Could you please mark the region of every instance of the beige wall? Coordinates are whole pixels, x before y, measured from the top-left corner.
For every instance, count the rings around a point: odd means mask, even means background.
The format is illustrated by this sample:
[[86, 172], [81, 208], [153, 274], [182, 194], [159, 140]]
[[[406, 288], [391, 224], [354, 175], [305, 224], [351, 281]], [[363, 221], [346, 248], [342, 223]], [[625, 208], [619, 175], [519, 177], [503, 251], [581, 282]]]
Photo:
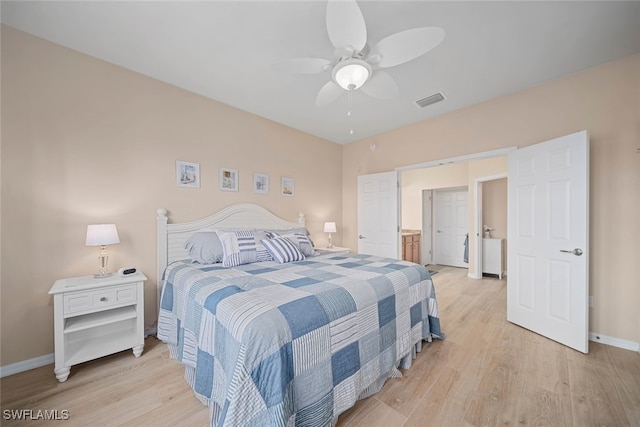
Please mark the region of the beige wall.
[[507, 238], [507, 179], [503, 178], [498, 180], [488, 181], [483, 183], [482, 194], [482, 208], [483, 224], [489, 226], [494, 229], [491, 232], [491, 238]]
[[422, 194], [423, 190], [448, 188], [457, 187], [466, 187], [468, 179], [468, 166], [465, 162], [456, 164], [444, 165], [436, 167], [409, 170], [401, 172], [401, 182], [402, 228], [407, 229], [422, 229]]
[[[590, 310], [590, 331], [631, 342], [640, 342], [640, 319], [637, 308], [640, 304], [640, 223], [637, 219], [640, 208], [640, 155], [636, 154], [640, 137], [640, 54], [623, 59], [519, 92], [344, 146], [343, 163], [343, 245], [357, 247], [357, 175], [389, 171], [397, 167], [514, 146], [526, 146], [585, 129], [589, 131], [591, 152], [590, 220], [590, 292], [594, 297], [594, 308]], [[377, 144], [375, 152], [369, 149], [371, 143]]]
[[[84, 246], [86, 227], [90, 223], [116, 222], [122, 243], [109, 247], [110, 265], [115, 268], [125, 265], [138, 266], [149, 278], [145, 286], [145, 324], [153, 324], [156, 315], [155, 238], [156, 208], [166, 207], [174, 221], [196, 219], [237, 202], [255, 202], [294, 222], [301, 211], [306, 214], [308, 227], [317, 244], [326, 244], [326, 236], [322, 231], [323, 220], [341, 218], [342, 147], [61, 47], [2, 26], [2, 182], [1, 359], [2, 366], [53, 352], [53, 308], [49, 288], [57, 278], [94, 274], [97, 269], [97, 248]], [[200, 189], [176, 188], [175, 160], [199, 162], [202, 184]], [[239, 193], [222, 192], [218, 190], [218, 167], [239, 169]], [[271, 194], [255, 195], [251, 187], [253, 172], [270, 174]], [[281, 175], [295, 178], [295, 197], [283, 197], [279, 195]], [[336, 233], [334, 242], [341, 244], [341, 234]]]

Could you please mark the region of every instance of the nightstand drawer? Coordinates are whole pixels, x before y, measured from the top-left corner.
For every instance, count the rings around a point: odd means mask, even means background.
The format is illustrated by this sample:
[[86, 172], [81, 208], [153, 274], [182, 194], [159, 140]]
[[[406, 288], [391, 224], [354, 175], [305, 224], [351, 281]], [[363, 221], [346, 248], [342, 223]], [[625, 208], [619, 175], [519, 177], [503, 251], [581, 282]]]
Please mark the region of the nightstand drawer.
[[106, 288], [93, 291], [77, 292], [69, 293], [64, 295], [64, 315], [82, 312], [89, 310], [99, 310], [117, 305], [125, 304], [130, 302], [135, 304], [137, 297], [137, 292], [135, 284]]

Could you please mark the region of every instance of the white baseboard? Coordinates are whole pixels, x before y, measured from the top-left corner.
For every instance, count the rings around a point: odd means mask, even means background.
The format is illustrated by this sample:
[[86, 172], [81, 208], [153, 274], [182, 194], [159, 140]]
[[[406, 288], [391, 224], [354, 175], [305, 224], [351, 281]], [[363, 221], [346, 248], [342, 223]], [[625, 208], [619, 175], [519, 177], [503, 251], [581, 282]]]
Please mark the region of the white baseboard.
[[[55, 360], [54, 357], [54, 353], [45, 355], [23, 361], [0, 367], [0, 378], [1, 378], [44, 366], [54, 364]], [[53, 367], [52, 369], [52, 375], [53, 373]]]
[[602, 334], [598, 334], [590, 331], [589, 336], [589, 341], [597, 342], [612, 346], [637, 352], [640, 352], [640, 343], [625, 340], [613, 337], [606, 336]]

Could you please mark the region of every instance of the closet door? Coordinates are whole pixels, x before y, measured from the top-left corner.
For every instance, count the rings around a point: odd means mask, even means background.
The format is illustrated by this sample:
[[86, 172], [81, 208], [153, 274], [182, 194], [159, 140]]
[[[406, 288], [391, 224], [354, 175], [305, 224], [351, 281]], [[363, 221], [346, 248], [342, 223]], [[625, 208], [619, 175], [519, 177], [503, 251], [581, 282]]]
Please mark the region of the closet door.
[[444, 265], [467, 268], [469, 264], [464, 261], [464, 244], [468, 226], [467, 213], [467, 198], [468, 192], [466, 188], [464, 189], [446, 190], [437, 190], [435, 193], [435, 213], [434, 217], [435, 231], [435, 263], [439, 265]]

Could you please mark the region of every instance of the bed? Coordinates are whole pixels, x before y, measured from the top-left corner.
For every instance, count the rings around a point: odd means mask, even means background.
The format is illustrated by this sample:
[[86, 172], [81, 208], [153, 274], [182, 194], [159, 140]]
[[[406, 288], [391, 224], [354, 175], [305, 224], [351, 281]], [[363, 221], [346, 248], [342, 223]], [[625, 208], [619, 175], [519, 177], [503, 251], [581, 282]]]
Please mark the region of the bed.
[[[202, 220], [170, 225], [166, 209], [158, 209], [158, 285], [159, 298], [158, 338], [167, 343], [172, 356], [185, 366], [185, 377], [197, 397], [211, 409], [211, 426], [334, 426], [339, 415], [361, 399], [377, 393], [388, 378], [402, 376], [400, 369], [408, 369], [425, 341], [444, 337], [440, 327], [434, 288], [428, 271], [422, 266], [404, 261], [352, 253], [326, 253], [305, 247], [306, 240], [299, 236], [305, 228], [305, 215], [300, 214], [297, 221], [289, 222], [256, 205], [243, 204], [232, 206]], [[214, 232], [224, 247], [223, 262], [194, 262], [191, 241]], [[230, 254], [248, 241], [252, 241], [252, 257], [241, 262]], [[278, 251], [280, 244], [299, 247], [289, 258]], [[263, 250], [272, 260], [265, 260], [258, 254]], [[235, 243], [227, 248], [228, 238]]]

